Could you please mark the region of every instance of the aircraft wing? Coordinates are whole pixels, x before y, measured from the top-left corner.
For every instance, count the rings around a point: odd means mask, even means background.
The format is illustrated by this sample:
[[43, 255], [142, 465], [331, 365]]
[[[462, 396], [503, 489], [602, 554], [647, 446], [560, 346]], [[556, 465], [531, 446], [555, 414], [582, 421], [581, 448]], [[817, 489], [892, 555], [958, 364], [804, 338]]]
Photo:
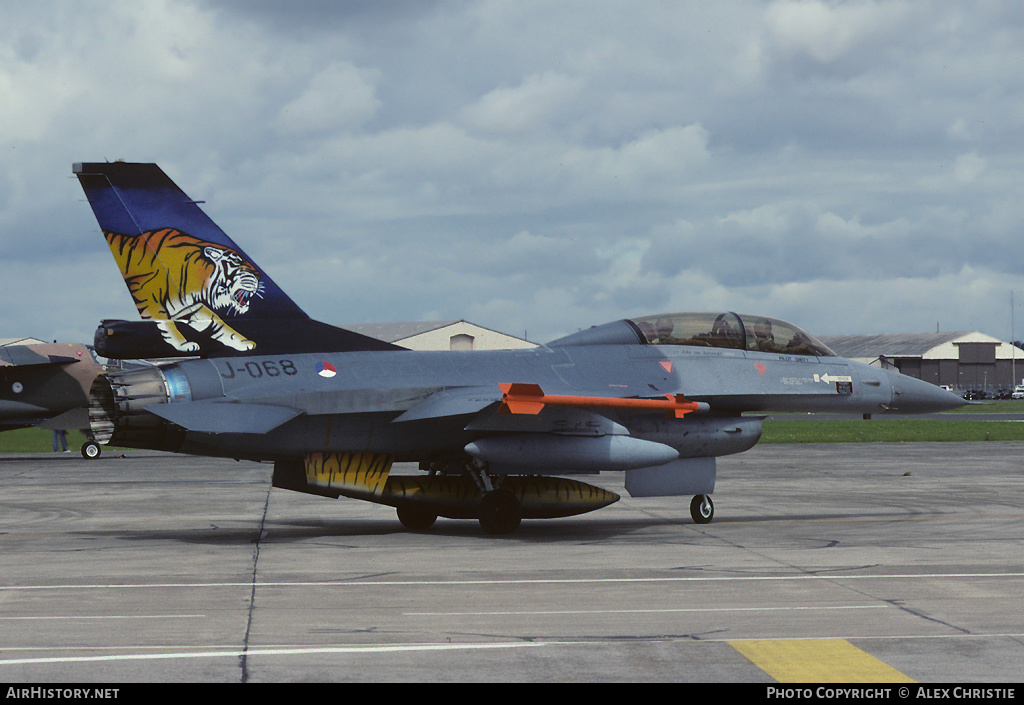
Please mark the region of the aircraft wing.
[[301, 411], [285, 406], [224, 401], [197, 401], [184, 404], [171, 404], [153, 405], [147, 408], [151, 412], [169, 421], [190, 431], [209, 433], [242, 433], [259, 434], [268, 432], [301, 414]]
[[[465, 430], [483, 433], [553, 433], [578, 436], [627, 435], [629, 430], [601, 413], [601, 407], [588, 397], [546, 397], [537, 385], [508, 385], [504, 384], [443, 389], [429, 396], [394, 419], [393, 423], [438, 420], [461, 416], [469, 417], [466, 421]], [[527, 394], [540, 394], [544, 403], [522, 409], [514, 395], [510, 409], [509, 387], [514, 391], [525, 389]], [[606, 408], [615, 402], [615, 398], [601, 398], [608, 403]], [[667, 408], [670, 400], [661, 398]], [[624, 398], [625, 405], [635, 401]], [[537, 400], [530, 396], [530, 403]]]
[[449, 388], [436, 392], [403, 413], [394, 421], [402, 422], [472, 414], [482, 411], [491, 405], [500, 402], [499, 413], [512, 414], [538, 415], [545, 407], [565, 407], [579, 409], [663, 409], [679, 418], [687, 413], [708, 410], [708, 404], [692, 402], [679, 395], [652, 395], [658, 398], [637, 398], [632, 395], [633, 390], [621, 389], [588, 395], [558, 395], [546, 394], [539, 385], [524, 383], [503, 383], [495, 385]]
[[29, 346], [9, 346], [0, 348], [0, 371], [8, 367], [26, 367], [56, 365], [65, 365], [78, 362], [77, 358], [73, 357], [53, 355], [44, 355], [32, 350]]
[[[583, 435], [622, 434], [627, 432], [624, 427], [591, 410], [603, 406], [638, 404], [662, 405], [670, 412], [679, 405], [672, 399], [644, 400], [602, 398], [584, 397], [558, 397], [544, 394], [534, 385], [526, 385], [530, 395], [535, 389], [541, 400], [538, 406], [522, 410], [503, 388], [508, 384], [443, 389], [430, 395], [395, 418], [392, 423], [437, 420], [462, 416], [470, 417], [466, 426], [468, 430], [501, 432], [516, 431], [555, 432]], [[148, 406], [148, 411], [190, 431], [209, 433], [267, 433], [288, 421], [307, 412], [282, 404], [250, 403], [227, 400], [218, 400]]]
[[429, 396], [400, 415], [393, 421], [398, 422], [432, 419], [476, 413], [491, 405], [501, 401], [502, 393], [497, 385], [442, 389]]

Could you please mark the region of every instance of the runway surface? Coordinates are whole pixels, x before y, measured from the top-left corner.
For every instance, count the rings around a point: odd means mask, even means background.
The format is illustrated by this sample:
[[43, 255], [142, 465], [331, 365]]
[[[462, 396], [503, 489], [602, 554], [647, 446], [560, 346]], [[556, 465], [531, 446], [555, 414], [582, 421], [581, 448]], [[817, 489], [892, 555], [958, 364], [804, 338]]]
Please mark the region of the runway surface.
[[[569, 519], [525, 522], [511, 537], [489, 537], [472, 521], [441, 520], [428, 532], [406, 532], [389, 508], [351, 500], [330, 500], [269, 488], [270, 465], [138, 452], [86, 461], [77, 454], [0, 457], [0, 683], [87, 682], [481, 681], [636, 682], [910, 681], [953, 683], [1017, 683], [1024, 660], [1024, 443], [941, 444], [766, 445], [719, 461], [715, 522], [695, 526], [688, 517], [689, 498], [624, 498], [605, 510]], [[622, 475], [604, 474], [592, 482], [622, 493]]]

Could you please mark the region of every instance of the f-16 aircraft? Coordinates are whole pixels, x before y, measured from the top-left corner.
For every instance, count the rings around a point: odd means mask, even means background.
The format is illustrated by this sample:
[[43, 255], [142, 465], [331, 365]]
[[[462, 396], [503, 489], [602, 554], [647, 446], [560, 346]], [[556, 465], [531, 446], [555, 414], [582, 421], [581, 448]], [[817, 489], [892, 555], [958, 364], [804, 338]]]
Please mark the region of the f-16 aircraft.
[[[0, 346], [0, 431], [36, 426], [54, 429], [85, 429], [89, 427], [88, 409], [90, 388], [102, 369], [85, 345], [62, 343], [36, 343], [32, 344]], [[100, 445], [88, 438], [81, 448], [82, 455], [90, 459], [100, 456]]]
[[[325, 496], [357, 498], [395, 507], [401, 523], [414, 531], [428, 528], [440, 517], [477, 520], [488, 534], [512, 533], [523, 519], [565, 517], [595, 510], [619, 500], [618, 494], [567, 476], [621, 471], [630, 496], [693, 496], [690, 515], [698, 524], [712, 521], [717, 456], [745, 451], [759, 441], [765, 412], [919, 413], [951, 409], [965, 404], [960, 397], [923, 381], [841, 358], [799, 327], [774, 318], [728, 312], [662, 314], [625, 319], [582, 330], [535, 349], [505, 351], [413, 351], [311, 320], [156, 164], [81, 163], [73, 166], [143, 321], [104, 321], [95, 334], [98, 353], [113, 358], [191, 358], [163, 365], [102, 376], [92, 387], [90, 417], [95, 438], [119, 446], [274, 462], [273, 486]], [[419, 474], [392, 474], [394, 462], [418, 462]]]

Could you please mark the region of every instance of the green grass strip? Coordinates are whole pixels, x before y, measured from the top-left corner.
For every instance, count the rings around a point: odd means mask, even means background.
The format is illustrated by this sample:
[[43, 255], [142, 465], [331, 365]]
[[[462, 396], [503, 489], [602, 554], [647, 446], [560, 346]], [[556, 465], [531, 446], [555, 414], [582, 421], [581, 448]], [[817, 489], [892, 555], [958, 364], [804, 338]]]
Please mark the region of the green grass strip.
[[[794, 419], [782, 417], [766, 419], [761, 443], [846, 443], [869, 442], [967, 442], [990, 441], [1024, 441], [1024, 422], [975, 420], [897, 419], [848, 419], [838, 420]], [[0, 433], [0, 453], [30, 453], [52, 452], [51, 431], [39, 428], [28, 428]], [[86, 437], [79, 431], [68, 431], [68, 449], [78, 453]]]
[[[0, 453], [21, 453], [52, 452], [52, 433], [49, 429], [33, 428], [24, 428], [0, 433]], [[86, 439], [85, 433], [75, 430], [67, 431], [67, 445], [69, 450], [78, 453]]]
[[972, 420], [885, 420], [881, 419], [821, 420], [808, 420], [770, 419], [765, 422], [761, 443], [842, 443], [875, 442], [967, 442], [990, 441], [1024, 441], [1024, 422]]

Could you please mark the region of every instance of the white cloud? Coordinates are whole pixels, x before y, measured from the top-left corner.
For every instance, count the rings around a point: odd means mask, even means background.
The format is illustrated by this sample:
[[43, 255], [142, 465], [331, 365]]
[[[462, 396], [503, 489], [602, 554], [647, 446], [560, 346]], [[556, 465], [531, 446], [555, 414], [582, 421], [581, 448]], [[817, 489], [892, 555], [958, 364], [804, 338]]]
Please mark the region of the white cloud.
[[582, 80], [551, 71], [528, 76], [515, 88], [497, 88], [487, 93], [476, 103], [463, 109], [463, 120], [469, 126], [486, 132], [509, 133], [521, 133], [548, 127], [551, 120], [556, 119], [573, 106], [582, 87]]
[[954, 176], [957, 182], [962, 184], [971, 183], [977, 180], [984, 170], [986, 165], [986, 160], [973, 151], [972, 153], [964, 154], [958, 156], [954, 167]]
[[335, 62], [311, 77], [303, 92], [281, 108], [274, 125], [284, 133], [295, 135], [327, 135], [333, 132], [344, 132], [363, 125], [374, 116], [380, 106], [372, 80], [367, 73], [348, 63]]
[[935, 319], [1006, 336], [1001, 291], [1024, 290], [1024, 263], [1014, 255], [1021, 217], [1024, 17], [999, 3], [977, 3], [968, 10], [942, 2], [675, 2], [448, 3], [290, 4], [181, 1], [105, 4], [57, 1], [11, 5], [0, 28], [0, 267], [9, 333], [89, 338], [98, 318], [123, 314], [124, 287], [110, 275], [75, 280], [80, 263], [108, 256], [69, 167], [73, 161], [120, 158], [158, 162], [311, 313], [335, 321], [479, 317], [478, 323], [543, 340], [603, 321], [653, 310], [719, 307], [788, 317], [814, 331], [933, 328]]
[[910, 13], [909, 4], [902, 2], [873, 2], [869, 0], [856, 0], [844, 3], [824, 2], [820, 0], [778, 0], [770, 5], [765, 13], [765, 25], [778, 50], [783, 53], [803, 55], [818, 63], [831, 63], [855, 50], [876, 45], [880, 40], [896, 36], [904, 20]]

